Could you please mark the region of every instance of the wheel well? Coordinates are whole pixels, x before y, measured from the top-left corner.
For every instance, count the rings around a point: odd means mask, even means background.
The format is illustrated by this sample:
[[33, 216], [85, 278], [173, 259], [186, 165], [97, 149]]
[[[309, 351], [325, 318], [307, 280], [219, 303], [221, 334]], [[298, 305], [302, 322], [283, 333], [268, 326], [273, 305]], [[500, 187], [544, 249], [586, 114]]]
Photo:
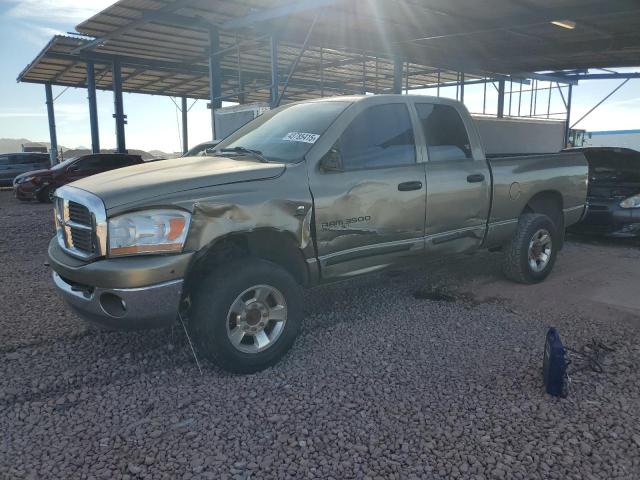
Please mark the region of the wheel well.
[[309, 273], [303, 254], [292, 235], [287, 233], [273, 230], [256, 231], [229, 235], [214, 242], [200, 252], [194, 261], [187, 276], [186, 287], [187, 292], [194, 281], [218, 266], [240, 258], [255, 257], [270, 261], [279, 265], [290, 273], [300, 285], [306, 286], [309, 282]]
[[563, 199], [561, 194], [556, 191], [544, 191], [536, 194], [529, 200], [522, 213], [537, 213], [547, 215], [552, 221], [558, 230], [558, 232], [563, 242], [564, 240], [564, 230]]

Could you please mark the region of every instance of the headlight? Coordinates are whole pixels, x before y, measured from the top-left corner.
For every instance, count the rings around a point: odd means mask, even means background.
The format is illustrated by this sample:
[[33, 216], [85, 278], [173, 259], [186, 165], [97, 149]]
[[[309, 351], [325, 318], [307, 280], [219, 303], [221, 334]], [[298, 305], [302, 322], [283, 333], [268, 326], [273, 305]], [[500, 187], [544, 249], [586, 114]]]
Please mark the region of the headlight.
[[636, 208], [640, 208], [640, 194], [639, 194], [637, 195], [636, 195], [626, 199], [619, 204], [621, 208], [627, 209]]
[[141, 211], [129, 213], [109, 219], [108, 225], [109, 255], [114, 256], [153, 253], [177, 252], [182, 251], [189, 227], [191, 215], [187, 212], [179, 210], [158, 210]]

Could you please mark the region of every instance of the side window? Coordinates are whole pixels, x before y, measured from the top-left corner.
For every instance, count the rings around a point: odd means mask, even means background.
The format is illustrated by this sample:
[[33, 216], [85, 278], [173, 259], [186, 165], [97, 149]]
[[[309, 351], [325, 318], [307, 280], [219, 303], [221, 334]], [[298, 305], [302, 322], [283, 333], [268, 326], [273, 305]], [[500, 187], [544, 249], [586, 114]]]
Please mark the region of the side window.
[[338, 142], [344, 169], [349, 170], [414, 164], [416, 160], [416, 155], [413, 129], [407, 106], [403, 104], [390, 104], [370, 107], [359, 114], [344, 132]]
[[4, 165], [5, 166], [10, 164], [10, 159], [9, 155], [4, 155], [0, 156], [0, 165]]
[[468, 134], [459, 113], [452, 106], [436, 104], [416, 104], [417, 113], [421, 123], [429, 154], [429, 161], [446, 161], [472, 159], [472, 153]]

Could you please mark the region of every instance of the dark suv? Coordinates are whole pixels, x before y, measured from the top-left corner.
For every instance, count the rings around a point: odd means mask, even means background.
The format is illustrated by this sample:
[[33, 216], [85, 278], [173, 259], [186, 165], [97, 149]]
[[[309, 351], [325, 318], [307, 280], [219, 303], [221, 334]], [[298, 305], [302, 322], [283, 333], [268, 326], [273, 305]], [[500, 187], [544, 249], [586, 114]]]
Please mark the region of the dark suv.
[[29, 200], [36, 199], [42, 202], [51, 202], [54, 193], [57, 188], [68, 183], [99, 173], [124, 167], [144, 163], [140, 155], [116, 154], [92, 154], [68, 159], [48, 169], [37, 170], [25, 173], [16, 177], [13, 183], [16, 197], [20, 200]]
[[0, 155], [0, 186], [10, 186], [16, 176], [33, 170], [45, 168], [49, 167], [50, 158], [48, 154], [44, 153], [6, 153]]

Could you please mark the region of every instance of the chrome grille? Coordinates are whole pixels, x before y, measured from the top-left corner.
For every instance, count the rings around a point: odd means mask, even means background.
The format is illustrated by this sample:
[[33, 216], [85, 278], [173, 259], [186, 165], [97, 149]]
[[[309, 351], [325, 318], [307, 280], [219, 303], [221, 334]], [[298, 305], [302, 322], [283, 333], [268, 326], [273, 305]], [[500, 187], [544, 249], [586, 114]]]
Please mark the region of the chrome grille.
[[92, 222], [91, 214], [87, 207], [78, 203], [73, 201], [68, 201], [69, 215], [69, 219], [74, 222], [79, 224], [91, 226]]
[[102, 201], [94, 195], [82, 190], [68, 186], [56, 190], [55, 212], [58, 242], [61, 247], [70, 254], [76, 257], [89, 260], [106, 254], [106, 213]]

